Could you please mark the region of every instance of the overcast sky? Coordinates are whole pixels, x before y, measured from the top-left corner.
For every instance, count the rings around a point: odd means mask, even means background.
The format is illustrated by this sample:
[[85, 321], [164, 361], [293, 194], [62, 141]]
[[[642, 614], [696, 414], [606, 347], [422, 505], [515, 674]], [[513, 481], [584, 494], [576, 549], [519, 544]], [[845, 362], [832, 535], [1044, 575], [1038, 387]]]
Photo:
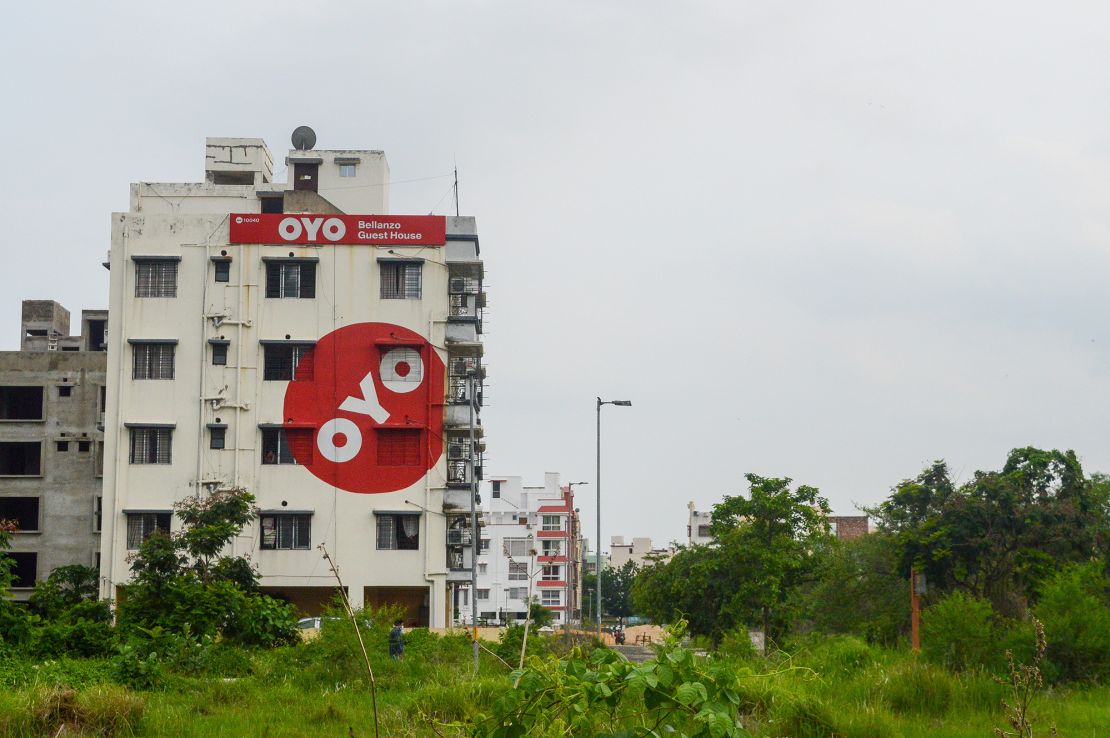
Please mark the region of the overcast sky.
[[453, 162], [459, 164], [462, 212], [477, 216], [490, 298], [487, 323], [489, 472], [541, 484], [544, 470], [592, 483], [578, 490], [585, 524], [594, 531], [594, 397], [633, 400], [632, 408], [604, 408], [602, 533], [684, 540], [688, 499], [702, 508], [743, 489], [745, 471], [817, 485], [842, 515], [884, 499], [892, 485], [941, 457], [961, 479], [999, 465], [1014, 446], [1074, 448], [1089, 470], [1110, 470], [1106, 431], [1110, 350], [1106, 311], [1110, 246], [1110, 6], [1094, 2], [632, 2], [145, 2], [19, 3], [7, 8], [0, 41], [7, 268], [0, 270], [0, 350], [18, 348], [20, 300], [57, 298], [73, 312], [107, 306], [109, 213], [127, 209], [130, 181], [200, 181], [206, 136], [263, 136], [273, 150], [278, 177], [292, 128], [305, 123], [317, 130], [319, 148], [384, 148], [391, 164], [394, 213], [448, 213]]

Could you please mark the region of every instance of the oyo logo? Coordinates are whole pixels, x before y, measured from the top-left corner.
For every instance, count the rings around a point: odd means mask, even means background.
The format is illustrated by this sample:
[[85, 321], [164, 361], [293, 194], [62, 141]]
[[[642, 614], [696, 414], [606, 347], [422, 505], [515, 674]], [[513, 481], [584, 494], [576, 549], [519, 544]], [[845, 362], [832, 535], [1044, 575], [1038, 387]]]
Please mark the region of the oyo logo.
[[279, 236], [286, 241], [296, 241], [306, 236], [309, 241], [317, 241], [320, 233], [327, 241], [338, 242], [346, 233], [346, 227], [341, 219], [333, 217], [329, 218], [305, 216], [283, 218], [278, 225]]
[[[298, 463], [326, 484], [354, 493], [380, 493], [401, 490], [418, 482], [442, 455], [444, 364], [427, 340], [409, 329], [386, 323], [361, 323], [338, 329], [320, 339], [310, 353], [303, 356], [285, 393], [284, 414], [289, 446]], [[303, 442], [292, 441], [299, 433]]]

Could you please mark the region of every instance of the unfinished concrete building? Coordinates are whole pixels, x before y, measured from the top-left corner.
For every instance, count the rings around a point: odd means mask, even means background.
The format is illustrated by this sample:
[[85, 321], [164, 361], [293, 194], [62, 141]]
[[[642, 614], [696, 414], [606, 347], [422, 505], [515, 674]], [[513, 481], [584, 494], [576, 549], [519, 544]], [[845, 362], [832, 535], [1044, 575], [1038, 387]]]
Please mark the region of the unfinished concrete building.
[[102, 428], [105, 399], [107, 311], [82, 311], [80, 335], [70, 335], [70, 313], [58, 303], [50, 300], [27, 300], [22, 303], [22, 330], [20, 351], [0, 352], [0, 519], [14, 521], [17, 527], [9, 554], [15, 561], [13, 595], [18, 601], [28, 598], [35, 583], [59, 566], [77, 564], [98, 567], [102, 462]]

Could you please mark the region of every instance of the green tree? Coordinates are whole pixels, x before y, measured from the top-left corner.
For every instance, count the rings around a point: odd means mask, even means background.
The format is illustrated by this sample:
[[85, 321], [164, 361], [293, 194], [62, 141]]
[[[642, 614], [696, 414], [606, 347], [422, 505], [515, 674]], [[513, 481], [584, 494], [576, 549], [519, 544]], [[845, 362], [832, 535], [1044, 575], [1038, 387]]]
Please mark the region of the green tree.
[[30, 631], [30, 617], [24, 609], [12, 602], [9, 595], [13, 577], [14, 559], [4, 553], [10, 548], [11, 534], [18, 528], [14, 521], [0, 519], [0, 646], [6, 645], [10, 646], [25, 641]]
[[713, 508], [711, 530], [717, 544], [710, 547], [697, 546], [681, 549], [669, 562], [646, 568], [633, 586], [633, 600], [638, 609], [658, 622], [673, 622], [682, 617], [688, 618], [691, 632], [710, 636], [716, 642], [726, 632], [740, 625], [761, 624], [770, 639], [783, 633], [792, 622], [787, 601], [796, 589], [814, 577], [819, 552], [830, 540], [827, 518], [830, 509], [816, 488], [804, 484], [792, 489], [789, 478], [767, 478], [748, 473], [749, 491], [748, 496], [729, 496]]
[[638, 567], [631, 559], [619, 568], [606, 568], [602, 574], [602, 602], [604, 611], [606, 615], [617, 618], [622, 627], [626, 618], [634, 614], [632, 598], [632, 588], [638, 572]]

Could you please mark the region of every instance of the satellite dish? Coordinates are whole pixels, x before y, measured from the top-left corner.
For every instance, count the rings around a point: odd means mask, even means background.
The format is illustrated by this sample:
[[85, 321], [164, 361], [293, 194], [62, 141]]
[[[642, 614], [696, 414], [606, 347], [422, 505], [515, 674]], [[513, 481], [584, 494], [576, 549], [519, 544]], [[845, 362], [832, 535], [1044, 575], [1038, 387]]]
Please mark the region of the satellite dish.
[[312, 128], [303, 125], [297, 127], [293, 132], [291, 137], [294, 148], [303, 151], [311, 150], [315, 146], [316, 140], [316, 135]]

